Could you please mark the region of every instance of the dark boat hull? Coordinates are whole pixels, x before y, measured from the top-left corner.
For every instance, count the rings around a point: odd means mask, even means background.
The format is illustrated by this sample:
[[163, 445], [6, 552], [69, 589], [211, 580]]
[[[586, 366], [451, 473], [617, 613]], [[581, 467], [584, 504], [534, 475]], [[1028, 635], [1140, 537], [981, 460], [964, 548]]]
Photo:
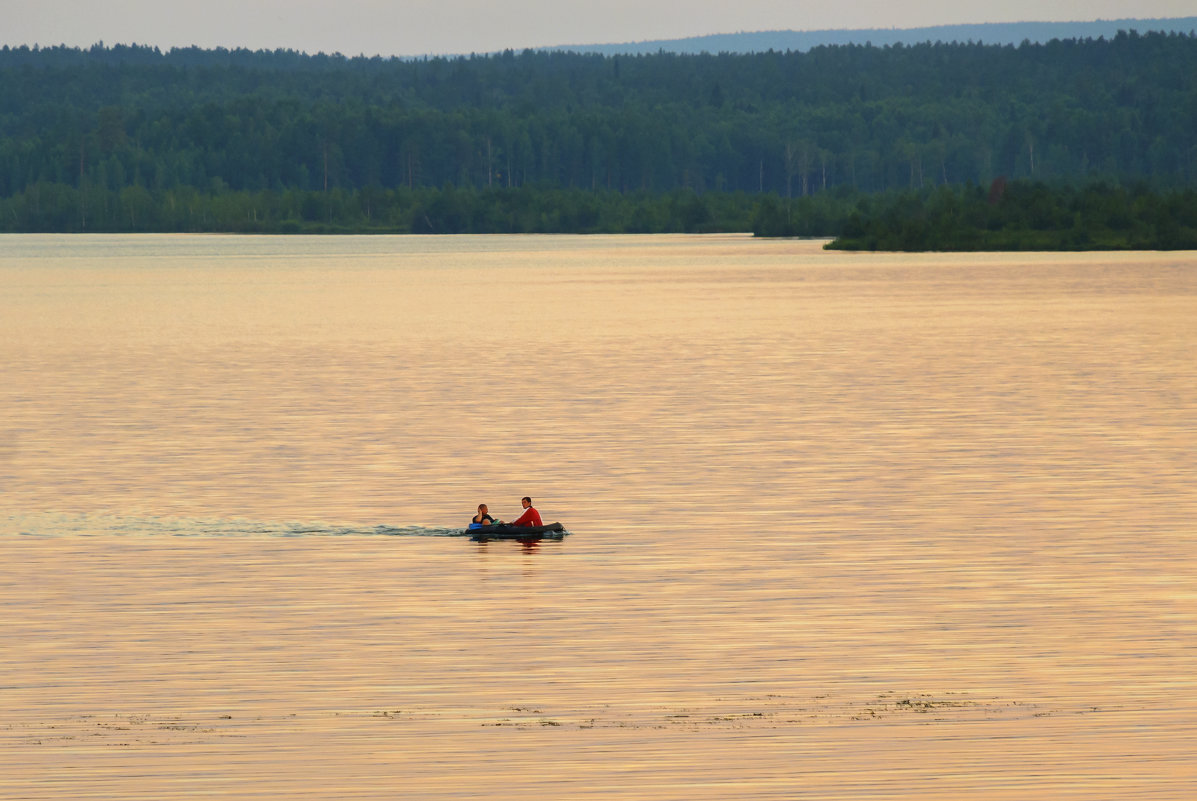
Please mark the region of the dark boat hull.
[[509, 539], [520, 540], [551, 538], [562, 538], [565, 532], [563, 525], [558, 522], [549, 524], [538, 526], [516, 526], [504, 524], [491, 525], [476, 529], [470, 529], [466, 532], [475, 540]]

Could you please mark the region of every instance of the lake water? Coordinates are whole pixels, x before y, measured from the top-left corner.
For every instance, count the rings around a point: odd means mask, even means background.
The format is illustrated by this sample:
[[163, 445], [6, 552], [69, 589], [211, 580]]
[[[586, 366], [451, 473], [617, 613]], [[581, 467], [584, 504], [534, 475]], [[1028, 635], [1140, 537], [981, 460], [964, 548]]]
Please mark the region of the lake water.
[[[837, 255], [815, 243], [734, 236], [370, 238], [12, 236], [0, 238], [0, 791], [4, 799], [177, 799], [188, 797], [343, 799], [1191, 799], [1197, 784], [1197, 253]], [[476, 543], [457, 535], [480, 501], [510, 520], [524, 494], [572, 533], [561, 541]]]

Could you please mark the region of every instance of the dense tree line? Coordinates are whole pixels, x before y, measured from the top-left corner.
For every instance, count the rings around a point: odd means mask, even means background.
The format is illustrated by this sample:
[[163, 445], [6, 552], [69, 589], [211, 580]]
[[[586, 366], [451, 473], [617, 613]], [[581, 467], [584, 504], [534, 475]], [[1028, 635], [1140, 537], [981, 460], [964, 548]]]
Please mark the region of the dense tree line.
[[[93, 186], [82, 189], [58, 183], [40, 182], [11, 198], [0, 198], [0, 232], [226, 232], [276, 234], [285, 233], [605, 233], [740, 232], [752, 230], [762, 207], [771, 196], [679, 190], [664, 193], [595, 191], [552, 187], [417, 187], [310, 190], [230, 190], [203, 193], [187, 186], [156, 190], [133, 184], [117, 190]], [[827, 205], [820, 197], [794, 199], [785, 236], [838, 230], [822, 227], [830, 217], [825, 212], [805, 217], [801, 208]], [[839, 203], [837, 219], [841, 221], [854, 206]]]
[[1157, 187], [1193, 186], [1197, 178], [1197, 37], [1124, 34], [1110, 40], [1061, 41], [1017, 47], [958, 44], [823, 47], [802, 54], [605, 56], [544, 52], [414, 60], [193, 49], [159, 50], [134, 46], [0, 50], [0, 197], [26, 196], [36, 184], [115, 192], [135, 186], [155, 194], [187, 187], [202, 194], [458, 187], [488, 189], [529, 186], [619, 192], [743, 192], [798, 197], [841, 187], [868, 192], [971, 182], [986, 186], [996, 175], [1043, 180], [1144, 180]]
[[1197, 250], [1197, 190], [1152, 191], [1144, 184], [1126, 188], [1098, 183], [1082, 187], [1049, 186], [1039, 182], [1019, 181], [1008, 184], [999, 178], [986, 190], [979, 186], [948, 187], [861, 198], [858, 210], [840, 221], [840, 236], [828, 246], [836, 249], [905, 251], [1104, 250]]

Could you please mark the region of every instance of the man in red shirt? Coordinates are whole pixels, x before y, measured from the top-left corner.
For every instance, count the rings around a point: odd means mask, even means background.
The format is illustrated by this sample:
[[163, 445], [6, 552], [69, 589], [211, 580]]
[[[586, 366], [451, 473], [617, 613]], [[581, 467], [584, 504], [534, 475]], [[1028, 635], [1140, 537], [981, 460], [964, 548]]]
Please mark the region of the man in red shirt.
[[525, 511], [520, 517], [512, 522], [512, 525], [521, 526], [542, 526], [543, 524], [540, 516], [537, 510], [532, 505], [531, 497], [526, 496], [520, 500]]

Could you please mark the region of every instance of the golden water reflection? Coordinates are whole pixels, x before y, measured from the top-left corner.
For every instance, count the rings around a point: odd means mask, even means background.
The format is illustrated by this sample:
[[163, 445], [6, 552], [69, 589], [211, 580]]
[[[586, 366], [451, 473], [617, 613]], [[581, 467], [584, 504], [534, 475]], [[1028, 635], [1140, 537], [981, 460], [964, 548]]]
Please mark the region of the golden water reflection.
[[[816, 243], [729, 237], [486, 237], [462, 238], [12, 237], [0, 252], [0, 608], [0, 797], [497, 798], [1190, 798], [1197, 786], [1191, 755], [1195, 732], [1197, 380], [1197, 259], [1193, 254], [847, 255], [822, 252]], [[512, 518], [524, 493], [574, 534], [532, 547], [451, 537], [376, 536], [372, 525], [461, 527], [479, 501]]]

